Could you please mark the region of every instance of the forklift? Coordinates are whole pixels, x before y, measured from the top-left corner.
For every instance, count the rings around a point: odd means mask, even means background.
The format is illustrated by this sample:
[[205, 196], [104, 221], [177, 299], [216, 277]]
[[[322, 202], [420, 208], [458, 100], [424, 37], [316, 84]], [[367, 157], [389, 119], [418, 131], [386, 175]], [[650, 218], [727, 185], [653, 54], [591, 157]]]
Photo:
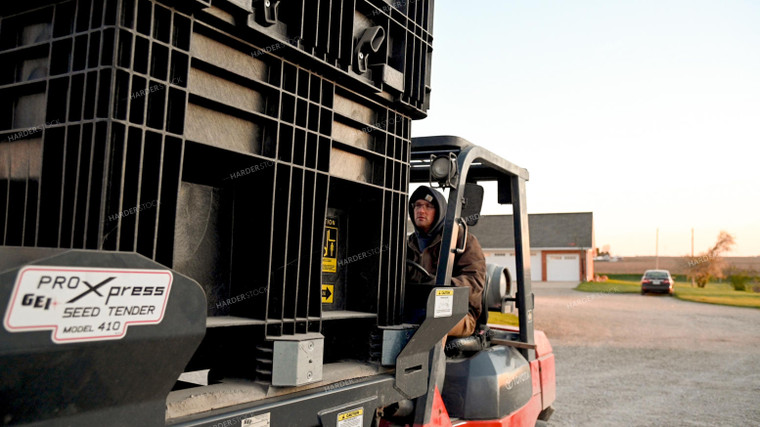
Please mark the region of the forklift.
[[[434, 282], [437, 287], [451, 286], [451, 277], [455, 254], [462, 251], [469, 227], [477, 224], [484, 196], [483, 182], [497, 182], [499, 204], [512, 205], [516, 259], [516, 283], [512, 281], [508, 269], [488, 263], [481, 315], [477, 320], [475, 334], [469, 337], [447, 339], [445, 349], [445, 379], [442, 391], [431, 387], [428, 394], [440, 393], [442, 399], [433, 399], [440, 406], [431, 413], [442, 414], [438, 425], [487, 426], [534, 425], [548, 420], [554, 410], [552, 404], [556, 397], [554, 357], [550, 343], [542, 331], [535, 331], [533, 325], [533, 296], [530, 283], [528, 220], [525, 198], [525, 185], [529, 172], [462, 138], [451, 136], [413, 138], [411, 182], [433, 184], [449, 189], [447, 210], [442, 237], [442, 249]], [[517, 310], [519, 327], [488, 324], [488, 311], [510, 313]], [[424, 425], [428, 415], [419, 406], [416, 425]], [[441, 365], [432, 363], [431, 378], [435, 378]], [[407, 290], [425, 286], [408, 283]], [[443, 336], [449, 330], [444, 327]]]
[[[530, 283], [527, 212], [525, 206], [527, 171], [459, 137], [427, 137], [413, 139], [411, 177], [413, 183], [437, 183], [450, 190], [442, 241], [444, 249], [432, 284], [406, 283], [407, 313], [422, 308], [426, 314], [420, 323], [404, 323], [401, 328], [385, 329], [382, 341], [382, 361], [393, 368], [381, 373], [358, 372], [352, 377], [295, 392], [217, 409], [226, 396], [247, 389], [239, 380], [186, 389], [172, 384], [171, 370], [182, 372], [182, 363], [173, 357], [158, 361], [148, 353], [176, 346], [177, 354], [188, 351], [203, 329], [205, 299], [197, 284], [170, 270], [160, 270], [135, 254], [99, 254], [73, 250], [54, 255], [22, 248], [1, 247], [5, 270], [1, 276], [7, 310], [2, 338], [3, 410], [9, 425], [16, 423], [15, 414], [22, 414], [21, 421], [53, 425], [102, 423], [116, 425], [159, 425], [165, 421], [161, 412], [166, 401], [166, 425], [197, 426], [245, 425], [340, 426], [350, 425], [489, 426], [531, 426], [551, 417], [555, 395], [554, 353], [544, 333], [533, 329], [533, 299]], [[44, 313], [48, 304], [27, 291], [70, 287], [85, 275], [136, 274], [136, 266], [146, 275], [165, 273], [170, 285], [154, 279], [155, 289], [172, 288], [172, 300], [156, 292], [152, 298], [166, 309], [160, 334], [151, 334], [150, 341], [164, 341], [143, 347], [137, 339], [131, 349], [145, 360], [133, 360], [122, 349], [115, 353], [108, 344], [62, 353], [41, 334], [9, 334], [25, 327], [10, 324], [21, 308]], [[474, 336], [449, 339], [445, 350], [440, 344], [449, 330], [468, 312], [468, 289], [450, 287], [454, 256], [479, 214], [484, 192], [478, 182], [497, 181], [499, 202], [512, 205], [515, 213], [516, 288], [505, 268], [489, 264], [482, 309]], [[145, 381], [133, 375], [155, 365], [162, 366], [164, 388], [175, 389], [167, 394], [134, 385]], [[98, 384], [109, 391], [109, 396], [98, 395], [77, 384], [83, 379], [89, 383], [94, 373], [81, 364], [99, 362], [112, 379], [98, 378]], [[519, 327], [488, 325], [488, 311], [518, 311]], [[146, 406], [155, 399], [158, 420], [141, 413], [128, 414], [139, 406], [127, 405], [131, 400]], [[81, 409], [67, 413], [59, 413], [62, 400]], [[118, 298], [120, 288], [110, 287], [106, 294]], [[435, 382], [446, 369], [443, 389]], [[77, 310], [71, 316], [88, 317], [87, 310]], [[85, 294], [104, 287], [95, 281]], [[200, 393], [206, 398], [194, 403]], [[196, 317], [185, 317], [194, 309]]]
[[[535, 328], [525, 187], [529, 173], [487, 150], [456, 136], [411, 138], [411, 121], [424, 118], [429, 107], [433, 1], [360, 0], [331, 2], [235, 0], [34, 0], [0, 4], [0, 58], [6, 66], [0, 76], [0, 309], [0, 425], [215, 426], [539, 426], [551, 417], [555, 395], [554, 357], [547, 337]], [[482, 311], [473, 336], [446, 340], [446, 333], [467, 314], [469, 289], [451, 286], [452, 265], [480, 214], [484, 193], [481, 183], [496, 181], [498, 202], [513, 207], [516, 277], [502, 267], [488, 264]], [[406, 281], [407, 270], [420, 268], [406, 259], [409, 186], [417, 184], [435, 185], [448, 193], [438, 270], [424, 284]], [[516, 312], [518, 327], [489, 324], [488, 311]]]

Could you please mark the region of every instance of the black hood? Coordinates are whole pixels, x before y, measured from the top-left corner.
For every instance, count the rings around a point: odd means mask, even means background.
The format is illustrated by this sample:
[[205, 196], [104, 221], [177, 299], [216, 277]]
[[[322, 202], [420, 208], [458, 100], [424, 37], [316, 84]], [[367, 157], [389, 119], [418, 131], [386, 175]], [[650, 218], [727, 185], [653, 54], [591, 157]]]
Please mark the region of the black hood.
[[[409, 201], [409, 215], [416, 232], [424, 237], [427, 236], [434, 236], [440, 232], [443, 226], [447, 207], [447, 203], [443, 194], [427, 186], [421, 186], [411, 194]], [[436, 208], [436, 212], [432, 226], [428, 233], [424, 233], [417, 228], [414, 218], [414, 203], [418, 200], [425, 200], [433, 204]]]

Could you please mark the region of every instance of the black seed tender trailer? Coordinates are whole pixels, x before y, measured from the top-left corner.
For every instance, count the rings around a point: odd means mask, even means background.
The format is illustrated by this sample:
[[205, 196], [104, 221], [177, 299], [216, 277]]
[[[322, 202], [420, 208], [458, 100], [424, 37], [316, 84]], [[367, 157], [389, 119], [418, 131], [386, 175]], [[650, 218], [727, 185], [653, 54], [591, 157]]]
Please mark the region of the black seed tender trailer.
[[[450, 137], [411, 139], [411, 120], [424, 118], [429, 104], [433, 1], [331, 0], [272, 1], [254, 0], [30, 0], [0, 4], [0, 271], [0, 307], [4, 308], [0, 340], [0, 424], [5, 425], [231, 425], [256, 426], [485, 425], [531, 425], [550, 414], [554, 393], [554, 363], [550, 345], [541, 332], [533, 333], [525, 195], [527, 172], [464, 140]], [[513, 205], [517, 256], [516, 289], [501, 268], [489, 267], [490, 289], [484, 303], [494, 309], [510, 303], [519, 310], [520, 329], [488, 331], [486, 314], [479, 336], [448, 342], [444, 388], [439, 390], [444, 360], [441, 338], [467, 311], [467, 289], [450, 287], [452, 251], [443, 254], [434, 285], [407, 284], [405, 254], [409, 183], [434, 180], [450, 187], [444, 245], [455, 252], [469, 222], [479, 214], [479, 180], [499, 181], [499, 202]], [[429, 171], [434, 158], [448, 165], [444, 177]]]

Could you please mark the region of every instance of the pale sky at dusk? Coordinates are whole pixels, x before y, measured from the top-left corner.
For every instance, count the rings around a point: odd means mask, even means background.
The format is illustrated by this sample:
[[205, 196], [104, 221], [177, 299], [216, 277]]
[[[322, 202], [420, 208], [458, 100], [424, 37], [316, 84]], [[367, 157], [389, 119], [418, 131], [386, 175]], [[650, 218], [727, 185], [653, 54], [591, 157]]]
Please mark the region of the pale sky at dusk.
[[[440, 0], [435, 3], [434, 45], [431, 107], [428, 119], [413, 122], [413, 136], [450, 134], [464, 137], [529, 170], [528, 207], [530, 213], [593, 211], [597, 247], [609, 244], [614, 255], [654, 255], [656, 229], [660, 227], [659, 254], [677, 256], [689, 253], [691, 228], [695, 228], [695, 254], [712, 245], [721, 229], [734, 234], [737, 244], [729, 256], [760, 256], [760, 20], [760, 0], [690, 1], [683, 0], [635, 1], [490, 1], [460, 2]], [[494, 204], [485, 206], [484, 214], [511, 213]]]

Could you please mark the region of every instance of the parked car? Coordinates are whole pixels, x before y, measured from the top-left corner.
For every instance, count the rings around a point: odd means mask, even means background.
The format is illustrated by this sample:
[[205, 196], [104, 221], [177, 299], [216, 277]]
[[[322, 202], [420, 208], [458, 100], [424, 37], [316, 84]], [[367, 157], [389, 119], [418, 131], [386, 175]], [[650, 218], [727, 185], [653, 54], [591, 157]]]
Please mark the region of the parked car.
[[641, 294], [643, 295], [647, 292], [667, 293], [672, 295], [674, 282], [669, 271], [667, 270], [647, 270], [642, 277], [641, 282]]

